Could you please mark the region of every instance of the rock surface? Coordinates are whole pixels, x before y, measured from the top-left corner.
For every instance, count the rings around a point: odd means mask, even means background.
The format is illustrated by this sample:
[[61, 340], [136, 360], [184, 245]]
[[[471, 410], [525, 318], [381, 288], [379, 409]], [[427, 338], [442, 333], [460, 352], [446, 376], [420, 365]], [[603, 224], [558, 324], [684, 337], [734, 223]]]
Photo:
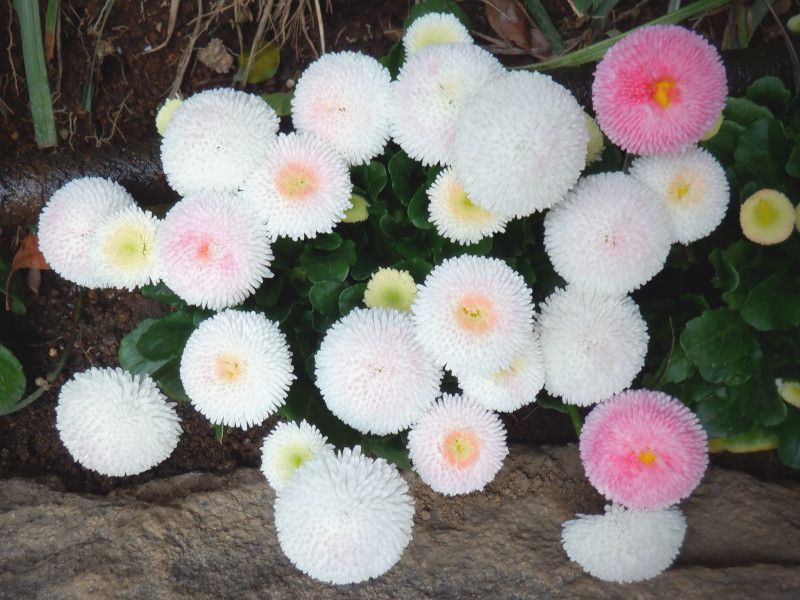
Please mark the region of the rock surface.
[[272, 518], [272, 493], [257, 470], [241, 469], [229, 475], [191, 474], [149, 482], [102, 496], [83, 496], [61, 491], [58, 480], [5, 480], [0, 485], [0, 598], [82, 599], [86, 598], [163, 599], [181, 598], [368, 599], [687, 598], [800, 599], [800, 485], [763, 482], [742, 473], [712, 467], [702, 485], [683, 507], [690, 527], [680, 559], [670, 571], [650, 581], [624, 586], [605, 583], [587, 576], [562, 553], [559, 526], [577, 512], [600, 512], [603, 502], [585, 481], [575, 447], [541, 448], [514, 448], [499, 476], [484, 493], [448, 499], [433, 493], [414, 476], [409, 476], [416, 503], [414, 539], [401, 560], [386, 576], [365, 584], [337, 587], [316, 583], [295, 570], [279, 550]]

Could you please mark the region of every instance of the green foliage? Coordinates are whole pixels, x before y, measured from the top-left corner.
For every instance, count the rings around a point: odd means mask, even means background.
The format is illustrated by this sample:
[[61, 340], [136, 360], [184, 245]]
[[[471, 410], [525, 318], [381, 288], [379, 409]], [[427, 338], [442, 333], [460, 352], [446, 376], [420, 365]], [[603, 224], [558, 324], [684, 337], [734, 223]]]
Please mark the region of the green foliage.
[[0, 415], [8, 414], [14, 412], [24, 393], [26, 384], [26, 379], [19, 361], [8, 348], [0, 343]]

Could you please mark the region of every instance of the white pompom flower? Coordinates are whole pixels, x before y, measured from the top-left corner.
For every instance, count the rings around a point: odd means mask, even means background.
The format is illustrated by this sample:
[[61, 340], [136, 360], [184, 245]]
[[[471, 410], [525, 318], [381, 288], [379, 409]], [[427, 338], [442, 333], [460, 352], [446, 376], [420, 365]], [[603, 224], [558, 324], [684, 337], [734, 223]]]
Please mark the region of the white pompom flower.
[[556, 271], [569, 283], [607, 294], [626, 294], [645, 284], [663, 268], [674, 238], [671, 222], [666, 210], [654, 191], [635, 179], [622, 173], [604, 173], [584, 177], [566, 199], [545, 216], [545, 249]]
[[309, 461], [334, 452], [334, 448], [315, 426], [304, 420], [299, 423], [280, 422], [264, 439], [261, 451], [261, 470], [270, 485], [276, 492], [282, 489], [299, 467]]
[[288, 237], [295, 240], [314, 237], [319, 234], [331, 232], [336, 224], [344, 218], [345, 212], [351, 205], [350, 199], [352, 188], [349, 170], [346, 164], [327, 142], [310, 133], [280, 134], [246, 181], [239, 196], [245, 202], [261, 210], [269, 230], [276, 237]]
[[545, 374], [545, 388], [551, 395], [560, 396], [565, 403], [586, 406], [599, 402], [628, 387], [643, 367], [649, 339], [646, 324], [635, 302], [628, 296], [608, 296], [569, 286], [563, 289], [558, 289], [541, 304], [537, 327], [541, 342]]
[[106, 286], [131, 290], [136, 288], [159, 280], [156, 256], [157, 236], [159, 220], [151, 213], [135, 206], [130, 206], [107, 217], [96, 229], [91, 246], [94, 263], [100, 278]]
[[449, 13], [429, 13], [416, 18], [405, 32], [402, 41], [406, 57], [410, 57], [419, 51], [432, 45], [454, 43], [472, 44], [473, 40], [468, 30], [457, 17]]
[[447, 495], [463, 494], [481, 490], [494, 478], [508, 452], [506, 442], [506, 432], [498, 416], [467, 397], [445, 394], [409, 432], [408, 439], [409, 456], [414, 470], [434, 491]]
[[687, 244], [707, 236], [720, 224], [727, 210], [730, 197], [730, 189], [723, 167], [709, 152], [699, 147], [694, 146], [678, 153], [640, 157], [631, 164], [630, 174], [656, 192], [666, 208], [675, 233], [675, 239], [681, 243]]
[[269, 266], [273, 258], [270, 236], [258, 211], [237, 198], [226, 195], [204, 194], [182, 199], [173, 206], [162, 221], [158, 237], [157, 252], [159, 272], [165, 284], [187, 303], [218, 310], [239, 304], [255, 291], [264, 278], [272, 276]]
[[458, 181], [453, 168], [447, 168], [440, 172], [428, 190], [430, 219], [441, 236], [451, 241], [462, 244], [473, 244], [488, 236], [504, 231], [507, 223], [507, 219], [474, 204]]
[[74, 459], [84, 467], [107, 476], [126, 476], [141, 473], [166, 460], [176, 447], [181, 433], [180, 420], [175, 411], [175, 404], [169, 402], [149, 376], [135, 375], [118, 368], [92, 368], [75, 375], [61, 387], [56, 408], [56, 428], [64, 445]]
[[202, 322], [191, 335], [185, 346], [180, 363], [180, 379], [194, 407], [213, 423], [244, 428], [261, 423], [283, 405], [294, 377], [292, 369], [291, 354], [285, 337], [276, 324], [260, 313], [226, 310]]
[[296, 130], [310, 132], [329, 142], [344, 158], [350, 165], [360, 165], [379, 155], [383, 150], [390, 136], [390, 108], [391, 80], [388, 70], [372, 57], [357, 52], [345, 51], [323, 55], [304, 71], [297, 83], [292, 101], [292, 119]]
[[466, 396], [473, 399], [486, 409], [502, 412], [512, 412], [535, 401], [537, 395], [542, 389], [545, 379], [544, 366], [540, 342], [536, 333], [531, 333], [528, 338], [525, 349], [515, 357], [509, 367], [497, 371], [489, 375], [457, 374], [458, 383]]
[[38, 229], [38, 247], [54, 272], [71, 282], [88, 287], [100, 287], [106, 284], [93, 259], [91, 246], [98, 223], [121, 210], [135, 205], [133, 198], [122, 186], [112, 180], [96, 177], [86, 177], [72, 180], [57, 190], [44, 207], [39, 218]]
[[279, 120], [274, 110], [259, 96], [227, 88], [202, 91], [188, 98], [176, 109], [164, 131], [161, 144], [161, 158], [165, 175], [170, 186], [182, 196], [193, 195], [206, 192], [236, 192], [259, 160], [263, 157], [278, 131]]
[[678, 555], [684, 539], [686, 530], [686, 521], [681, 511], [676, 507], [652, 510], [629, 510], [619, 506], [606, 506], [604, 515], [587, 515], [579, 514], [577, 519], [563, 523], [562, 544], [568, 557], [579, 564], [586, 572], [602, 580], [619, 583], [628, 583], [650, 579], [668, 569]]
[[506, 72], [497, 59], [490, 53], [475, 44], [435, 44], [416, 53], [405, 61], [392, 87], [392, 137], [411, 158], [420, 161], [423, 165], [448, 164], [452, 161], [452, 146], [455, 133], [456, 118], [467, 100], [486, 82], [500, 77]]
[[550, 208], [562, 200], [569, 189], [573, 187], [585, 165], [588, 140], [583, 111], [569, 91], [544, 74], [516, 71], [487, 83], [467, 100], [456, 121], [452, 165], [472, 201], [486, 209], [508, 217], [520, 217]]
[[411, 539], [413, 522], [414, 506], [407, 484], [395, 467], [383, 460], [367, 458], [358, 447], [321, 457], [303, 464], [278, 493], [274, 508], [275, 524], [280, 545], [285, 555], [299, 570], [319, 581], [336, 584], [358, 583], [384, 574], [396, 564]]
[[530, 290], [522, 277], [500, 259], [464, 255], [456, 258], [447, 259], [434, 268], [419, 288], [412, 310], [418, 340], [435, 361], [456, 373], [490, 374], [510, 366], [515, 357], [523, 351], [533, 322], [533, 309]]
[[407, 313], [391, 309], [363, 309], [357, 308], [335, 323], [327, 332], [315, 357], [315, 369], [316, 383], [328, 408], [345, 423], [364, 433], [384, 435], [398, 432], [409, 427], [432, 405], [438, 395], [442, 373], [415, 338], [412, 319]]

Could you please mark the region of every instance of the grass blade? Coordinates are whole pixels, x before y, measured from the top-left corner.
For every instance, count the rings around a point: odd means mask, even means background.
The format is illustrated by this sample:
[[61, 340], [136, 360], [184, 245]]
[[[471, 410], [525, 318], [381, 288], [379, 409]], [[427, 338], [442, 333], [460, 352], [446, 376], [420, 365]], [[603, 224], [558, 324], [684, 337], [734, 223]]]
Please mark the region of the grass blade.
[[699, 0], [675, 11], [652, 20], [625, 33], [617, 35], [570, 53], [540, 62], [522, 66], [517, 68], [535, 70], [550, 70], [559, 68], [575, 66], [599, 60], [612, 45], [629, 33], [643, 26], [661, 24], [675, 24], [705, 12], [728, 4], [731, 0]]
[[524, 4], [535, 22], [547, 39], [554, 54], [564, 51], [564, 44], [556, 28], [550, 18], [546, 10], [539, 0], [524, 0]]
[[44, 56], [41, 19], [37, 0], [16, 0], [15, 5], [20, 24], [24, 64], [36, 142], [39, 147], [51, 147], [57, 145], [57, 137], [50, 90]]
[[53, 59], [56, 41], [56, 33], [60, 4], [60, 0], [48, 0], [48, 4], [45, 19], [45, 31], [44, 36], [45, 58], [48, 63]]

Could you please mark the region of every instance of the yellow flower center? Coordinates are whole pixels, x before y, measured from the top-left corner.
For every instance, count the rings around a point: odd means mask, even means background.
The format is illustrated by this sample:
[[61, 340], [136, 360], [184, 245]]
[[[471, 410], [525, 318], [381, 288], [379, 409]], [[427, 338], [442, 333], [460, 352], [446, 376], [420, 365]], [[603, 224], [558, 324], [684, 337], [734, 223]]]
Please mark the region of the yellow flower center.
[[501, 383], [510, 378], [517, 375], [524, 365], [524, 362], [522, 356], [518, 356], [508, 368], [497, 371], [490, 376], [492, 380], [497, 383]]
[[665, 108], [669, 107], [674, 100], [675, 86], [674, 80], [667, 78], [662, 78], [652, 83], [651, 90], [651, 97], [660, 107]]
[[642, 464], [647, 466], [651, 465], [656, 461], [657, 457], [654, 451], [649, 449], [640, 451], [638, 455], [638, 459]]
[[284, 481], [287, 481], [297, 469], [314, 456], [312, 452], [306, 445], [299, 442], [292, 442], [280, 449], [278, 456], [276, 458], [276, 469], [280, 478]]
[[108, 236], [104, 249], [110, 263], [121, 269], [133, 269], [143, 267], [150, 261], [152, 250], [151, 240], [148, 232], [140, 228], [129, 227], [118, 229]]
[[774, 223], [779, 213], [770, 201], [766, 198], [762, 198], [757, 201], [754, 213], [758, 224], [762, 226], [768, 226]]
[[476, 224], [487, 221], [492, 216], [489, 212], [471, 201], [462, 187], [455, 182], [450, 188], [446, 196], [446, 204], [451, 214], [459, 221]]
[[290, 163], [283, 167], [277, 177], [277, 187], [280, 194], [290, 200], [303, 200], [315, 192], [318, 187], [318, 178], [316, 173], [312, 169], [305, 165], [294, 163]]
[[474, 432], [467, 430], [455, 430], [446, 435], [443, 442], [443, 454], [446, 461], [451, 465], [460, 469], [468, 467], [474, 464], [479, 457], [481, 444]]
[[227, 383], [232, 383], [240, 377], [244, 371], [244, 362], [237, 356], [233, 354], [221, 354], [217, 357], [216, 364], [216, 371], [219, 379]]
[[496, 318], [493, 308], [492, 302], [485, 296], [477, 294], [473, 294], [462, 297], [455, 310], [456, 321], [461, 328], [471, 333], [481, 335], [489, 332], [496, 325]]

